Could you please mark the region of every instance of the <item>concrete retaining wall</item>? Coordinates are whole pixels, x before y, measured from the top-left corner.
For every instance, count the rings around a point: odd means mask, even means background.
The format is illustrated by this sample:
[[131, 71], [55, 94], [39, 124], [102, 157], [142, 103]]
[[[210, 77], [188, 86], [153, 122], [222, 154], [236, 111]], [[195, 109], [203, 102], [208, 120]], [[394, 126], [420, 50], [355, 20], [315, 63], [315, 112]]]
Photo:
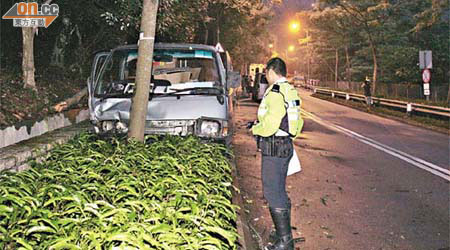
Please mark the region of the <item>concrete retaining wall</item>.
[[55, 130], [28, 140], [20, 142], [16, 144], [1, 148], [0, 149], [0, 170], [21, 171], [29, 168], [28, 160], [33, 159], [40, 160], [46, 156], [47, 152], [57, 144], [61, 144], [66, 142], [82, 131], [84, 131], [91, 127], [90, 123], [86, 121], [71, 126]]
[[23, 126], [18, 129], [15, 128], [15, 126], [7, 127], [6, 129], [0, 130], [0, 148], [1, 148], [41, 135], [54, 130], [72, 125], [88, 119], [89, 117], [89, 111], [86, 109], [82, 110], [72, 110], [62, 114], [61, 113], [44, 119], [44, 120], [37, 122], [30, 128], [30, 127]]

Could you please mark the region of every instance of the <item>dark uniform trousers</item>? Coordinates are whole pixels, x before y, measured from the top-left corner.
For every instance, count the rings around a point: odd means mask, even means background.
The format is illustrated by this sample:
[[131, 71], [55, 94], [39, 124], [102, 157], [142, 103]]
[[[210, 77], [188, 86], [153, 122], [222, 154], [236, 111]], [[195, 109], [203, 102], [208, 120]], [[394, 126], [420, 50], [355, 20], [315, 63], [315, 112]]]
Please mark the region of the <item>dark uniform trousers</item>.
[[274, 208], [288, 208], [288, 198], [286, 190], [286, 177], [288, 169], [289, 162], [293, 155], [293, 145], [291, 140], [290, 145], [289, 153], [288, 157], [278, 157], [274, 156], [262, 155], [262, 169], [261, 173], [262, 177], [263, 189], [264, 198], [268, 201], [269, 207]]

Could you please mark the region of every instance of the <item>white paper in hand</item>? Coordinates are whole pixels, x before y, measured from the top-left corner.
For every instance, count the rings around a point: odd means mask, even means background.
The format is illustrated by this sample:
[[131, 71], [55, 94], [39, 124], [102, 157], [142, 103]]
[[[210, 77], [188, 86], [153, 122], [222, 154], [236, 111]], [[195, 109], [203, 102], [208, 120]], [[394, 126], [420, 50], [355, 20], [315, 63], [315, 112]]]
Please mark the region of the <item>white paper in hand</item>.
[[301, 165], [298, 157], [296, 153], [296, 152], [295, 148], [293, 151], [293, 155], [289, 163], [288, 168], [287, 176], [289, 176], [296, 173], [301, 171]]

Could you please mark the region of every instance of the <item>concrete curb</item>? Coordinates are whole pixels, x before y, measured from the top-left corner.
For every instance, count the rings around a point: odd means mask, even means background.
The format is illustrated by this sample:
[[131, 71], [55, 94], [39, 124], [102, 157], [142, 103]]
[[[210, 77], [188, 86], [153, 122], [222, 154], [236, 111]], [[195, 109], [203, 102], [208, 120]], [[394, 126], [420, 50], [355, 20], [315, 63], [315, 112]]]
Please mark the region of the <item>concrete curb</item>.
[[[240, 246], [239, 245], [239, 249], [244, 250], [251, 250], [255, 249], [251, 232], [249, 226], [247, 225], [248, 221], [242, 196], [241, 194], [233, 189], [232, 192], [233, 194], [232, 203], [240, 208], [237, 212], [237, 218], [236, 223], [239, 236], [238, 242]], [[236, 162], [234, 157], [230, 162], [232, 166], [232, 170], [233, 186], [237, 188], [239, 191], [241, 190], [240, 185]]]
[[65, 143], [76, 135], [81, 131], [87, 130], [90, 126], [90, 122], [86, 121], [71, 126], [58, 129], [40, 136], [5, 147], [0, 149], [0, 171], [4, 170], [15, 171], [19, 172], [27, 169], [30, 167], [28, 163], [30, 159], [42, 160], [47, 152], [52, 149], [56, 145]]

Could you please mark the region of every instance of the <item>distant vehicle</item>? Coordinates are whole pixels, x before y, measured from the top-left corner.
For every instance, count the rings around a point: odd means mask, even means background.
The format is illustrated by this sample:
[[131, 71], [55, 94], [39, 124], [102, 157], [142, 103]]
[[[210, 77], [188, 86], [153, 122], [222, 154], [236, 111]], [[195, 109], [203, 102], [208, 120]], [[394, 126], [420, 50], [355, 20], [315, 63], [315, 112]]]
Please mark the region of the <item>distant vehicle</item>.
[[[202, 138], [211, 139], [228, 143], [231, 137], [231, 120], [228, 91], [233, 86], [240, 81], [240, 74], [236, 72], [228, 72], [226, 79], [225, 69], [218, 51], [213, 47], [204, 45], [184, 44], [170, 44], [156, 43], [154, 47], [153, 69], [151, 78], [148, 108], [146, 119], [145, 134], [167, 134], [184, 136], [195, 135]], [[101, 52], [95, 56], [91, 75], [88, 81], [90, 119], [97, 133], [127, 133], [129, 124], [131, 100], [134, 90], [136, 75], [136, 65], [138, 54], [138, 47], [134, 45], [120, 46], [110, 52]]]
[[294, 86], [301, 86], [301, 84], [305, 82], [305, 78], [302, 76], [296, 76], [292, 78], [292, 82]]
[[264, 73], [258, 73], [257, 75], [256, 73], [255, 81], [254, 85], [252, 89], [252, 100], [257, 102], [261, 101], [264, 96], [265, 92], [269, 85], [268, 82]]
[[320, 80], [314, 79], [309, 79], [308, 81], [308, 85], [317, 86], [319, 86]]

